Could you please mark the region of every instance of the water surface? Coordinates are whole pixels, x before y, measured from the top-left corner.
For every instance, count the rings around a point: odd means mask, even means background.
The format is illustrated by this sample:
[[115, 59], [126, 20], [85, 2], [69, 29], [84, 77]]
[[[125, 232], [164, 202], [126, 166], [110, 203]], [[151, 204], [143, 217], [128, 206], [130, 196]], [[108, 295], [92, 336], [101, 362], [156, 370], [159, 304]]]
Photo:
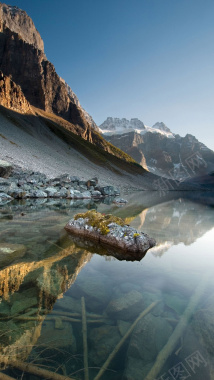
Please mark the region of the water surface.
[[[155, 194], [139, 193], [129, 198], [129, 203], [121, 208], [111, 204], [72, 203], [64, 201], [14, 203], [0, 207], [0, 289], [0, 330], [1, 340], [0, 353], [5, 359], [31, 363], [74, 379], [84, 379], [84, 351], [82, 325], [83, 302], [86, 308], [89, 379], [95, 379], [108, 357], [143, 311], [157, 303], [136, 325], [102, 374], [101, 379], [123, 380], [184, 379], [188, 378], [197, 379], [214, 380], [214, 367], [213, 363], [214, 349], [213, 337], [214, 331], [214, 286], [213, 271], [214, 267], [213, 248], [214, 217], [213, 208], [182, 198], [169, 200], [158, 199]], [[156, 239], [158, 245], [149, 251], [140, 262], [119, 261], [113, 257], [99, 254], [95, 247], [90, 248], [82, 242], [77, 242], [64, 231], [64, 226], [75, 213], [86, 210], [95, 206], [100, 212], [113, 214], [124, 217], [129, 224], [147, 233]], [[2, 371], [15, 379], [38, 380], [43, 378], [2, 365]], [[172, 339], [173, 343], [162, 366], [157, 364], [163, 348]], [[181, 323], [184, 325], [174, 343], [173, 334]], [[159, 368], [158, 372], [149, 372], [155, 367]]]

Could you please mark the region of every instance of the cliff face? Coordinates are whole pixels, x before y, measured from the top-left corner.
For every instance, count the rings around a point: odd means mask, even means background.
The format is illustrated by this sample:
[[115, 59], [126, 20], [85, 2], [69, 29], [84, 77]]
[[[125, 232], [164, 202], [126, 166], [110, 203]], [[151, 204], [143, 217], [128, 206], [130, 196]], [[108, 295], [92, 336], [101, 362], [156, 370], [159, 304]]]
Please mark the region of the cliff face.
[[10, 76], [13, 81], [20, 86], [26, 98], [30, 104], [47, 112], [55, 114], [82, 128], [87, 136], [91, 135], [88, 129], [97, 127], [93, 120], [81, 106], [76, 96], [65, 82], [58, 76], [52, 63], [48, 61], [44, 53], [44, 47], [43, 42], [30, 17], [23, 11], [16, 7], [11, 7], [1, 3], [0, 8], [0, 69], [6, 76]]
[[22, 91], [20, 86], [16, 85], [10, 78], [6, 76], [0, 71], [0, 105], [22, 113], [27, 113], [31, 111], [31, 108], [29, 103], [26, 99]]
[[32, 20], [27, 14], [26, 12], [22, 10], [15, 6], [9, 6], [3, 3], [0, 3], [0, 31], [2, 31], [5, 27], [9, 28], [13, 32], [18, 34], [22, 40], [32, 45], [36, 48], [44, 53], [44, 45], [43, 41]]
[[74, 125], [78, 125], [86, 130], [89, 126], [83, 115], [82, 111], [76, 104], [72, 102], [69, 96], [65, 85], [60, 79], [55, 70], [53, 65], [46, 59], [44, 53], [33, 46], [23, 41], [19, 36], [19, 35], [4, 27], [3, 33], [0, 33], [0, 68], [5, 75], [10, 76], [13, 81], [19, 85], [20, 85], [25, 96], [31, 105], [42, 109], [47, 112], [54, 113], [73, 123]]

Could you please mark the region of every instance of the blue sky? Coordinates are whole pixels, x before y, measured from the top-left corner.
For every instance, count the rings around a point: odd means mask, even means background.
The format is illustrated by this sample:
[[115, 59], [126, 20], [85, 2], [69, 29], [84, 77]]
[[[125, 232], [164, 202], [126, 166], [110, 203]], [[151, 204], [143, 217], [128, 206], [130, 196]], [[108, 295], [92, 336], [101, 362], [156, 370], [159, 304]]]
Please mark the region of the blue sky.
[[44, 41], [47, 58], [53, 63], [59, 75], [63, 77], [77, 95], [82, 105], [92, 116], [99, 126], [108, 116], [132, 118], [137, 117], [150, 126], [161, 120], [175, 133], [182, 134], [191, 133], [213, 150], [214, 148], [214, 0], [70, 0], [15, 0], [5, 2], [11, 5], [16, 5], [25, 10], [32, 18]]

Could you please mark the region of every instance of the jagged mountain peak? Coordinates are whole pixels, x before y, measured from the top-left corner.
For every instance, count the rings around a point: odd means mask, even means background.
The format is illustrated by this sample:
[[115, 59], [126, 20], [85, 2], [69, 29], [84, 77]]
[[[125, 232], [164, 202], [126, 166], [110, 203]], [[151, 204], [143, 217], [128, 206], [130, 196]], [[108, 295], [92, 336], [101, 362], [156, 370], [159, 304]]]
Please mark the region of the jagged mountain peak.
[[0, 2], [0, 30], [2, 33], [5, 27], [16, 33], [27, 43], [32, 45], [36, 48], [44, 53], [44, 45], [43, 41], [32, 20], [27, 14], [27, 13], [16, 6], [10, 6]]
[[137, 118], [132, 118], [129, 120], [125, 118], [110, 117], [106, 117], [108, 118], [100, 125], [100, 129], [103, 131], [104, 130], [113, 131], [117, 131], [117, 133], [123, 133], [127, 131], [138, 129], [139, 130], [144, 130], [145, 128], [145, 126], [143, 122]]
[[162, 135], [166, 135], [167, 137], [174, 138], [174, 135], [166, 125], [162, 122], [158, 122], [151, 127], [145, 125], [142, 121], [137, 118], [130, 118], [132, 119], [128, 120], [125, 118], [119, 118], [107, 117], [107, 119], [99, 126], [101, 133], [108, 134], [123, 134], [127, 132], [134, 132], [139, 133], [142, 135], [148, 132], [153, 133], [158, 133]]
[[160, 129], [158, 130], [166, 132], [171, 133], [171, 130], [167, 127], [165, 123], [161, 122], [157, 122], [151, 127], [154, 129]]

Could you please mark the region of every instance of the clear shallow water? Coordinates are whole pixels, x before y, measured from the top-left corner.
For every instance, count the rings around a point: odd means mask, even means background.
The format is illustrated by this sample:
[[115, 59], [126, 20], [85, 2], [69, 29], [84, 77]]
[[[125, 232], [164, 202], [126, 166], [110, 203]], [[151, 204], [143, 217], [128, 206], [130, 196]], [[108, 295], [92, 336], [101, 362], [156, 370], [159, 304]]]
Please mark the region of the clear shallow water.
[[[7, 205], [1, 207], [0, 232], [0, 286], [0, 316], [1, 354], [5, 358], [23, 361], [78, 379], [84, 379], [84, 366], [81, 299], [84, 299], [86, 309], [89, 379], [94, 379], [108, 357], [141, 313], [154, 302], [159, 302], [150, 312], [139, 321], [109, 364], [101, 379], [109, 379], [144, 380], [152, 368], [157, 365], [158, 373], [152, 373], [150, 379], [187, 379], [185, 378], [212, 380], [214, 376], [214, 339], [214, 282], [213, 275], [214, 263], [213, 250], [214, 216], [213, 209], [181, 198], [158, 204], [158, 200], [144, 194], [137, 193], [125, 207], [119, 208], [114, 205], [100, 204], [95, 206], [102, 212], [110, 212], [123, 217], [133, 226], [149, 234], [157, 240], [157, 246], [150, 250], [140, 262], [119, 261], [109, 256], [98, 255], [95, 248], [90, 250], [83, 244], [76, 245], [73, 240], [63, 229], [68, 220], [78, 211], [77, 204], [36, 203]], [[16, 379], [38, 380], [43, 378], [14, 369], [5, 369], [2, 365], [2, 371]], [[158, 357], [170, 338], [173, 342], [162, 366], [156, 364]], [[183, 320], [184, 325], [174, 342], [172, 338]], [[82, 212], [92, 205], [79, 204]], [[186, 314], [189, 309], [189, 317], [185, 319]]]

